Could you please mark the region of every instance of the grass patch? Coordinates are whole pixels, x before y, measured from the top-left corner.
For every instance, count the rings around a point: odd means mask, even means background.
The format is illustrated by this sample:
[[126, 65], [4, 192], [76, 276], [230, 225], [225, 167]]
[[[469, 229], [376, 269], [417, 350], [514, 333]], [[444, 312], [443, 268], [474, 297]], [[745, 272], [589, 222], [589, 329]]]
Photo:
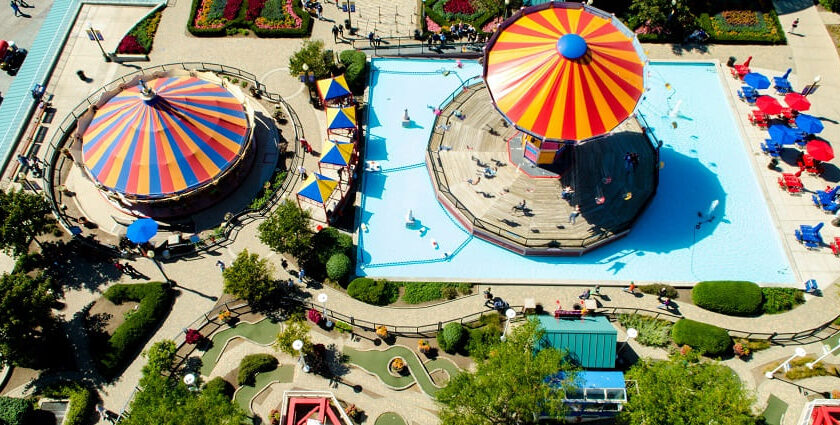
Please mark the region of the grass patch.
[[668, 321], [645, 316], [636, 314], [622, 314], [618, 316], [619, 323], [625, 328], [635, 328], [638, 332], [637, 341], [643, 345], [658, 347], [663, 347], [668, 345], [671, 340], [670, 335], [673, 324]]
[[799, 305], [804, 303], [804, 295], [802, 291], [794, 288], [774, 288], [768, 287], [761, 289], [763, 297], [763, 301], [762, 308], [764, 313], [773, 314], [789, 311]]
[[404, 292], [402, 298], [403, 301], [409, 304], [418, 304], [443, 299], [454, 299], [460, 294], [464, 295], [472, 293], [472, 285], [468, 283], [423, 282], [406, 282], [401, 285], [404, 286]]

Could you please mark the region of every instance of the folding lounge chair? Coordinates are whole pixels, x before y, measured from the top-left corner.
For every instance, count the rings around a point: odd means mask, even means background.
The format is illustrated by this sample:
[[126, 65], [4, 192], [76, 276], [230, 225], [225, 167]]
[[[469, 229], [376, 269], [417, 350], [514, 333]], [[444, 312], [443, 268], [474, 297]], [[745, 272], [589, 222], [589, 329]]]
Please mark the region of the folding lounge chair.
[[780, 146], [772, 141], [766, 141], [761, 143], [761, 148], [764, 153], [769, 155], [772, 157], [780, 157]]
[[818, 249], [823, 243], [820, 233], [819, 233], [824, 224], [821, 222], [815, 226], [801, 225], [799, 229], [795, 230], [796, 239], [810, 249]]
[[812, 200], [817, 207], [823, 209], [835, 203], [835, 198], [840, 186], [835, 186], [834, 188], [828, 191], [821, 190], [817, 190], [815, 194], [812, 196]]
[[788, 77], [792, 70], [790, 67], [785, 73], [785, 74], [781, 76], [777, 76], [773, 77], [774, 84], [774, 88], [776, 89], [778, 93], [783, 94], [790, 92], [792, 89], [791, 85], [788, 79]]
[[840, 237], [834, 237], [834, 241], [830, 244], [831, 250], [832, 248], [832, 253], [836, 256], [840, 255]]

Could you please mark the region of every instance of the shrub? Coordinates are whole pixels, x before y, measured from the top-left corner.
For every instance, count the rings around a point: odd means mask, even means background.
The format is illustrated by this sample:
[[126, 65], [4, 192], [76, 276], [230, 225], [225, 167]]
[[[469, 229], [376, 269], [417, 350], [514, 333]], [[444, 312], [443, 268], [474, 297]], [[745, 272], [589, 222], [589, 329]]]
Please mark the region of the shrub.
[[368, 278], [356, 278], [348, 285], [347, 292], [351, 297], [369, 304], [378, 305], [386, 305], [395, 302], [399, 294], [397, 286], [390, 282], [383, 280], [375, 280]]
[[24, 399], [0, 396], [0, 424], [9, 425], [22, 425], [24, 416], [33, 409], [32, 401]]
[[833, 11], [831, 12], [836, 12], [840, 11], [840, 0], [819, 0], [820, 5], [821, 5], [828, 10]]
[[762, 292], [760, 287], [754, 283], [745, 281], [705, 281], [697, 284], [691, 291], [692, 300], [697, 306], [711, 311], [734, 316], [751, 316], [761, 313]]
[[622, 314], [618, 316], [619, 323], [625, 328], [635, 328], [638, 332], [637, 340], [640, 344], [648, 346], [663, 347], [670, 343], [670, 335], [672, 324], [671, 322], [650, 317], [634, 314]]
[[794, 288], [768, 288], [761, 288], [763, 299], [762, 309], [764, 313], [770, 314], [774, 314], [790, 310], [800, 304], [804, 303], [804, 295], [802, 291]]
[[117, 49], [117, 53], [130, 54], [143, 54], [147, 53], [144, 47], [140, 45], [136, 37], [132, 35], [126, 35], [120, 42]]
[[310, 350], [312, 345], [309, 335], [309, 329], [307, 325], [301, 321], [290, 321], [278, 335], [275, 344], [274, 343], [275, 348], [287, 354], [295, 356], [299, 353], [291, 346], [295, 340], [301, 340], [304, 344], [303, 351], [306, 352]]
[[673, 327], [671, 333], [674, 342], [679, 345], [688, 345], [706, 355], [711, 356], [719, 355], [727, 351], [732, 345], [732, 340], [726, 330], [712, 325], [687, 319], [680, 319]]
[[468, 283], [428, 282], [406, 282], [402, 284], [404, 287], [404, 292], [401, 299], [408, 304], [416, 304], [433, 301], [441, 299], [454, 299], [459, 292], [466, 294], [471, 293], [471, 285]]
[[466, 349], [469, 354], [475, 361], [480, 362], [487, 358], [492, 347], [500, 342], [502, 331], [500, 326], [494, 326], [491, 325], [469, 330], [469, 338], [467, 342]]
[[78, 425], [87, 424], [89, 416], [93, 413], [95, 403], [94, 392], [87, 387], [77, 382], [65, 381], [58, 381], [47, 386], [40, 394], [50, 398], [59, 399], [69, 399], [69, 405], [62, 425]]
[[733, 340], [740, 344], [751, 352], [754, 352], [764, 350], [770, 348], [771, 344], [768, 340], [748, 339], [744, 338], [737, 338]]
[[360, 51], [352, 50], [345, 50], [340, 53], [339, 60], [345, 67], [345, 78], [352, 92], [359, 94], [363, 92], [367, 83], [366, 79], [368, 74], [367, 58], [366, 54]]
[[446, 287], [441, 288], [440, 292], [443, 299], [450, 300], [454, 299], [457, 297], [458, 293], [457, 289], [454, 287], [448, 286], [444, 286]]
[[319, 324], [322, 320], [323, 318], [321, 313], [315, 309], [313, 308], [314, 309], [309, 309], [307, 312], [307, 316], [308, 320], [316, 324]]
[[107, 376], [113, 376], [121, 366], [132, 358], [135, 351], [146, 341], [157, 325], [166, 315], [170, 309], [173, 296], [167, 284], [159, 282], [151, 282], [143, 284], [122, 284], [112, 285], [102, 296], [117, 305], [127, 301], [133, 301], [140, 302], [137, 310], [116, 329], [104, 346], [97, 350], [93, 350], [103, 373]]
[[670, 285], [658, 283], [654, 283], [656, 284], [642, 285], [638, 287], [641, 292], [647, 294], [654, 295], [658, 296], [661, 288], [665, 288], [665, 296], [669, 298], [674, 299], [678, 298], [678, 293], [674, 287]]
[[326, 267], [327, 277], [332, 280], [340, 282], [348, 276], [352, 268], [352, 263], [349, 257], [343, 253], [336, 253], [331, 256], [327, 262]]
[[253, 386], [257, 373], [266, 372], [276, 369], [278, 365], [278, 360], [273, 356], [269, 354], [251, 354], [244, 356], [240, 363], [237, 381], [239, 386], [246, 385]]
[[443, 330], [437, 334], [437, 338], [438, 344], [440, 348], [448, 353], [453, 353], [460, 349], [466, 332], [463, 326], [459, 323], [455, 322], [451, 322], [444, 326]]
[[[337, 254], [343, 254], [349, 259], [354, 257], [354, 248], [352, 237], [332, 227], [327, 227], [312, 235], [309, 251], [305, 256], [303, 264], [307, 272], [313, 279], [320, 280], [328, 277], [327, 264], [331, 258]], [[352, 259], [347, 272], [348, 275], [352, 270]]]
[[229, 399], [232, 399], [235, 389], [233, 385], [221, 377], [216, 377], [206, 383], [202, 391], [211, 392], [223, 395]]

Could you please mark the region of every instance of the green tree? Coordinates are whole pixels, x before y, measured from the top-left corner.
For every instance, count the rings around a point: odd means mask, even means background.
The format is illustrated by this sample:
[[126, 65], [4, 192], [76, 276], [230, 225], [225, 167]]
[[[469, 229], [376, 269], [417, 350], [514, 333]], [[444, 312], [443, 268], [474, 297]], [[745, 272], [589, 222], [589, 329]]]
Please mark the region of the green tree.
[[301, 340], [304, 344], [302, 351], [305, 353], [311, 351], [312, 344], [309, 335], [309, 327], [302, 321], [290, 321], [278, 335], [273, 347], [283, 352], [295, 356], [299, 353], [291, 346], [295, 340]]
[[275, 251], [289, 254], [298, 259], [302, 258], [308, 253], [312, 236], [312, 232], [309, 226], [310, 214], [302, 209], [291, 200], [285, 199], [269, 217], [258, 226], [260, 240]]
[[247, 301], [254, 306], [264, 307], [270, 304], [280, 289], [273, 279], [273, 266], [265, 259], [254, 253], [249, 253], [247, 249], [240, 252], [230, 267], [225, 269], [223, 275], [225, 292]]
[[662, 33], [671, 35], [680, 36], [696, 27], [695, 23], [696, 17], [691, 13], [686, 0], [677, 0], [673, 5], [671, 0], [633, 0], [630, 6], [630, 14], [629, 25], [634, 29], [640, 26], [646, 26], [649, 30], [649, 32], [658, 34]]
[[717, 423], [723, 423], [720, 418], [726, 418], [725, 423], [732, 425], [754, 425], [755, 419], [751, 413], [751, 406], [754, 400], [735, 373], [727, 367], [713, 362], [691, 363], [683, 356], [677, 356], [667, 361], [655, 361], [643, 359], [628, 372], [627, 379], [635, 380], [638, 392], [633, 391], [628, 402], [619, 416], [619, 424], [672, 425], [683, 425]]
[[0, 247], [6, 252], [19, 256], [28, 252], [29, 245], [34, 238], [37, 242], [36, 237], [48, 232], [52, 229], [54, 221], [50, 213], [49, 205], [43, 197], [26, 192], [13, 190], [8, 192], [0, 191], [0, 231]]
[[313, 41], [305, 40], [300, 50], [293, 53], [289, 60], [289, 68], [291, 76], [297, 76], [304, 71], [304, 63], [308, 68], [308, 72], [313, 72], [317, 79], [328, 77], [335, 62], [333, 50], [324, 50], [324, 41], [318, 40]]
[[16, 365], [32, 365], [39, 352], [49, 351], [43, 349], [46, 342], [45, 331], [54, 327], [55, 321], [51, 310], [59, 295], [53, 288], [49, 280], [42, 278], [34, 278], [22, 273], [3, 274], [0, 280], [0, 309], [3, 313], [3, 318], [0, 322], [0, 353], [7, 360]]
[[[540, 415], [545, 414], [555, 417], [562, 417], [566, 408], [562, 401], [574, 375], [572, 365], [567, 362], [564, 354], [553, 348], [535, 346], [544, 333], [535, 322], [529, 321], [510, 332], [506, 342], [495, 345], [488, 358], [477, 363], [476, 371], [462, 373], [453, 378], [447, 386], [437, 393], [437, 400], [441, 403], [440, 418], [443, 425], [510, 425], [535, 424]], [[561, 389], [554, 388], [545, 381], [546, 377], [560, 371], [568, 372]]]
[[149, 350], [143, 353], [148, 360], [147, 364], [144, 367], [143, 372], [148, 374], [155, 373], [159, 374], [165, 371], [169, 371], [171, 369], [177, 350], [176, 344], [171, 340], [162, 340], [152, 345]]
[[119, 422], [123, 425], [169, 424], [190, 425], [218, 424], [223, 425], [242, 425], [247, 418], [244, 412], [217, 386], [208, 387], [199, 392], [190, 390], [177, 375], [168, 377], [163, 376], [158, 368], [166, 363], [165, 359], [168, 355], [171, 341], [162, 341], [151, 348], [147, 356], [162, 361], [158, 364], [148, 364], [144, 367], [140, 385], [142, 390], [137, 392], [130, 406], [131, 415]]

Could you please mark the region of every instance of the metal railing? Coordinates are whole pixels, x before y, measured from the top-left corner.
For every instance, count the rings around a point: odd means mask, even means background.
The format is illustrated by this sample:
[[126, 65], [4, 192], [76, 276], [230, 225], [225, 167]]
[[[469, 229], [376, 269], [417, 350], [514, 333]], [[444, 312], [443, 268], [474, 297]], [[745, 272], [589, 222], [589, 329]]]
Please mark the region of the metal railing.
[[[237, 68], [208, 62], [180, 62], [160, 65], [132, 71], [106, 84], [78, 104], [61, 122], [47, 145], [45, 155], [49, 164], [43, 176], [43, 191], [59, 223], [68, 231], [72, 227], [59, 206], [61, 199], [56, 197], [54, 189], [55, 171], [64, 167], [66, 162], [71, 160], [60, 154], [77, 124], [78, 119], [87, 112], [91, 105], [95, 104], [104, 93], [111, 91], [128, 82], [138, 75], [174, 69], [214, 73], [245, 80], [252, 83], [259, 95], [283, 106], [294, 127], [294, 138], [293, 142], [294, 152], [286, 179], [260, 210], [254, 210], [249, 207], [232, 214], [232, 218], [221, 225], [221, 232], [207, 237], [195, 244], [197, 249], [204, 250], [220, 246], [228, 242], [240, 226], [263, 216], [272, 209], [293, 184], [298, 175], [291, 171], [297, 168], [298, 161], [302, 160], [303, 154], [299, 147], [299, 140], [304, 137], [303, 128], [298, 116], [290, 106], [280, 95], [268, 92], [264, 84], [258, 81], [255, 75]], [[110, 255], [116, 255], [119, 251], [116, 246], [74, 235], [75, 239], [89, 246], [107, 251]], [[278, 154], [278, 160], [284, 156]], [[173, 253], [173, 258], [179, 257]]]
[[482, 55], [485, 42], [448, 42], [443, 45], [437, 44], [432, 44], [410, 37], [401, 37], [384, 37], [380, 38], [381, 42], [372, 42], [366, 38], [356, 38], [351, 40], [352, 48], [359, 50], [372, 51], [375, 56], [380, 54], [401, 56], [404, 55], [433, 55], [438, 56], [442, 54], [449, 55], [464, 55], [475, 56]]

